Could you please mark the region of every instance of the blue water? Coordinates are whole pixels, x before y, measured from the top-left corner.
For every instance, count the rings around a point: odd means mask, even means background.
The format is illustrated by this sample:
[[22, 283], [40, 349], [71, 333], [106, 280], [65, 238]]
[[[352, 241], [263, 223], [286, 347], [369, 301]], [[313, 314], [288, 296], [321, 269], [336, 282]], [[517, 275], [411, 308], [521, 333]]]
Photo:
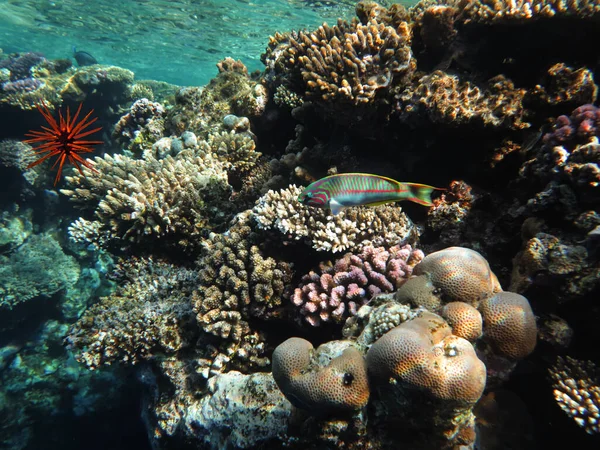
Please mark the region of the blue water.
[[151, 1], [129, 0], [29, 1], [1, 0], [0, 5], [0, 47], [5, 53], [35, 51], [42, 52], [49, 58], [71, 58], [73, 47], [91, 53], [101, 64], [114, 65], [132, 70], [138, 79], [153, 79], [181, 85], [203, 85], [216, 73], [215, 62], [227, 56], [242, 60], [250, 70], [261, 70], [260, 56], [268, 41], [268, 36], [279, 30], [313, 28], [324, 22], [335, 23], [338, 17], [350, 18], [355, 14], [351, 1], [330, 2], [326, 7], [311, 7], [301, 0], [273, 0]]

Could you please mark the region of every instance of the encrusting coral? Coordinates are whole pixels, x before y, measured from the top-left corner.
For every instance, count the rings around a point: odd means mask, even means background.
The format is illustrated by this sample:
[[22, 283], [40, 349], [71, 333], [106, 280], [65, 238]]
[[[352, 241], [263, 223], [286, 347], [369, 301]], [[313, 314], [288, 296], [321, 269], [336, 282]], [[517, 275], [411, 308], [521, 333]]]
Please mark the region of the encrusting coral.
[[553, 391], [554, 397], [561, 409], [589, 434], [600, 433], [600, 372], [592, 361], [582, 361], [569, 357], [563, 358], [558, 356], [557, 363], [548, 370], [553, 383]]
[[306, 240], [317, 250], [335, 253], [347, 250], [358, 250], [365, 245], [380, 246], [393, 246], [398, 244], [413, 243], [416, 238], [416, 231], [412, 223], [399, 207], [391, 205], [384, 205], [377, 207], [360, 207], [350, 208], [332, 217], [327, 211], [310, 207], [296, 201], [302, 189], [293, 185], [277, 192], [272, 190], [260, 198], [252, 211], [255, 220], [261, 229], [277, 229], [285, 237], [289, 237], [294, 240]]
[[324, 414], [335, 412], [343, 412], [357, 410], [366, 405], [369, 398], [369, 387], [367, 379], [367, 370], [364, 358], [360, 352], [348, 341], [329, 342], [315, 350], [310, 342], [300, 338], [290, 338], [278, 346], [274, 351], [272, 367], [273, 377], [280, 389], [292, 403], [296, 407]]
[[424, 254], [408, 245], [388, 248], [366, 246], [357, 254], [348, 253], [334, 263], [327, 261], [320, 264], [318, 273], [313, 271], [303, 276], [291, 299], [298, 308], [305, 321], [314, 327], [324, 323], [342, 323], [350, 316], [355, 315], [360, 307], [376, 294], [395, 291], [411, 276], [413, 267], [422, 260]]

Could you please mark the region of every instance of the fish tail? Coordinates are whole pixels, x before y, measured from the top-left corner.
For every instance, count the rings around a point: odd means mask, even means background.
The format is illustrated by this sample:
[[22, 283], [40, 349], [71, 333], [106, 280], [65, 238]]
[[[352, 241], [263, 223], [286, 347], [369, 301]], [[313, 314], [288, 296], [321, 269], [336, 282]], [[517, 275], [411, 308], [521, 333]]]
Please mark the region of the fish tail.
[[431, 193], [435, 190], [444, 190], [442, 189], [427, 185], [415, 183], [402, 183], [407, 187], [410, 194], [406, 199], [414, 202], [421, 205], [426, 206], [432, 206]]

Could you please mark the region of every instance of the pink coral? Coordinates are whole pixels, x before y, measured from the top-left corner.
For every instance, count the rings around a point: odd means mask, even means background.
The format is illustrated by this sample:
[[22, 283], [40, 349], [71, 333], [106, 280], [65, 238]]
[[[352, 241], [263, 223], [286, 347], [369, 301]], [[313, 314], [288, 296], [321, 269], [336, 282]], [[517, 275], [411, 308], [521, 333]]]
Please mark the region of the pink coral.
[[586, 104], [575, 109], [569, 117], [562, 115], [557, 118], [553, 126], [552, 131], [544, 135], [543, 142], [550, 146], [554, 146], [561, 145], [570, 147], [574, 144], [584, 144], [589, 143], [594, 136], [600, 136], [600, 108], [590, 104]]
[[292, 302], [298, 307], [305, 320], [312, 326], [318, 326], [322, 322], [342, 323], [348, 316], [355, 315], [358, 309], [373, 296], [380, 293], [394, 291], [411, 276], [413, 267], [423, 259], [423, 252], [413, 249], [409, 244], [402, 247], [396, 246], [390, 248], [366, 246], [359, 254], [348, 253], [334, 264], [328, 261], [320, 264], [318, 272], [312, 271], [302, 277], [302, 281], [292, 296]]

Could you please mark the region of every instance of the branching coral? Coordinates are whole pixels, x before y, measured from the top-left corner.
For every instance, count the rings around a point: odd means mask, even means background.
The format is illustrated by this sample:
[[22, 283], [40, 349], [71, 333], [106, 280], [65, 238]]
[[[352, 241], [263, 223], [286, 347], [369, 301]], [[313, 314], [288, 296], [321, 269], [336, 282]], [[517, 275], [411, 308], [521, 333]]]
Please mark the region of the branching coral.
[[282, 298], [292, 273], [290, 265], [284, 262], [279, 262], [270, 257], [265, 257], [255, 243], [256, 238], [247, 224], [242, 220], [223, 235], [214, 234], [203, 243], [203, 253], [200, 260], [200, 284], [192, 299], [199, 323], [203, 330], [214, 335], [233, 342], [239, 342], [250, 329], [247, 321], [250, 316], [268, 318], [282, 303]]
[[159, 354], [175, 353], [193, 340], [195, 333], [193, 315], [188, 297], [197, 280], [197, 272], [176, 266], [161, 260], [129, 258], [120, 262], [112, 275], [119, 284], [116, 292], [88, 309], [71, 330], [66, 342], [75, 353], [77, 359], [91, 369], [117, 362], [134, 364]]
[[313, 271], [302, 277], [301, 283], [292, 296], [292, 302], [298, 307], [304, 319], [312, 326], [319, 326], [321, 322], [342, 323], [347, 317], [355, 315], [358, 309], [373, 296], [383, 292], [393, 292], [411, 275], [413, 267], [421, 261], [423, 255], [420, 250], [413, 250], [410, 244], [402, 247], [396, 246], [390, 248], [366, 246], [357, 254], [348, 253], [334, 263], [329, 262], [321, 263], [319, 273]]
[[293, 185], [278, 192], [270, 191], [259, 199], [253, 211], [253, 216], [260, 228], [267, 229], [276, 229], [285, 236], [295, 240], [305, 239], [317, 250], [336, 252], [352, 249], [359, 249], [366, 245], [381, 246], [392, 246], [398, 244], [413, 243], [416, 236], [413, 224], [400, 208], [392, 205], [385, 205], [377, 207], [362, 207], [350, 208], [335, 216], [330, 216], [325, 210], [309, 207], [296, 200], [302, 189]]
[[397, 108], [400, 115], [404, 120], [414, 120], [421, 116], [427, 116], [432, 122], [442, 123], [452, 126], [469, 123], [481, 124], [485, 126], [518, 129], [526, 128], [530, 125], [523, 121], [525, 110], [522, 103], [526, 90], [516, 88], [512, 82], [501, 75], [488, 80], [485, 87], [476, 85], [468, 81], [462, 81], [456, 76], [447, 74], [439, 70], [420, 78], [416, 84], [408, 87], [397, 96]]
[[557, 362], [549, 371], [553, 384], [553, 392], [555, 399], [562, 410], [589, 434], [600, 433], [600, 373], [594, 363], [590, 361], [582, 361], [569, 357], [563, 358], [558, 356]]
[[593, 0], [578, 0], [567, 2], [559, 0], [519, 0], [515, 1], [505, 0], [461, 0], [459, 3], [464, 22], [468, 23], [472, 22], [485, 24], [494, 23], [512, 23], [530, 20], [546, 19], [556, 17], [576, 16], [583, 18], [597, 16], [600, 12], [600, 6]]
[[104, 229], [110, 231], [112, 240], [140, 243], [153, 238], [168, 239], [185, 249], [194, 247], [197, 238], [208, 233], [210, 229], [224, 224], [228, 217], [222, 205], [229, 197], [231, 189], [227, 182], [227, 174], [222, 163], [211, 154], [195, 153], [186, 149], [176, 156], [158, 160], [152, 157], [142, 160], [135, 160], [125, 156], [117, 155], [113, 157], [109, 155], [95, 159], [96, 173], [85, 169], [83, 176], [76, 174], [66, 179], [73, 189], [60, 190], [74, 201], [89, 206], [96, 202], [95, 212]]
[[313, 32], [299, 31], [288, 36], [278, 35], [272, 37], [266, 54], [263, 59], [268, 67], [276, 68], [280, 71], [290, 71], [301, 78], [308, 97], [326, 102], [340, 102], [354, 104], [373, 103], [380, 91], [386, 91], [393, 85], [403, 84], [415, 69], [416, 64], [412, 57], [410, 46], [410, 29], [405, 21], [397, 27], [387, 26], [374, 19], [365, 24], [361, 24], [356, 21], [350, 23], [339, 21], [337, 25], [330, 27], [325, 24]]

